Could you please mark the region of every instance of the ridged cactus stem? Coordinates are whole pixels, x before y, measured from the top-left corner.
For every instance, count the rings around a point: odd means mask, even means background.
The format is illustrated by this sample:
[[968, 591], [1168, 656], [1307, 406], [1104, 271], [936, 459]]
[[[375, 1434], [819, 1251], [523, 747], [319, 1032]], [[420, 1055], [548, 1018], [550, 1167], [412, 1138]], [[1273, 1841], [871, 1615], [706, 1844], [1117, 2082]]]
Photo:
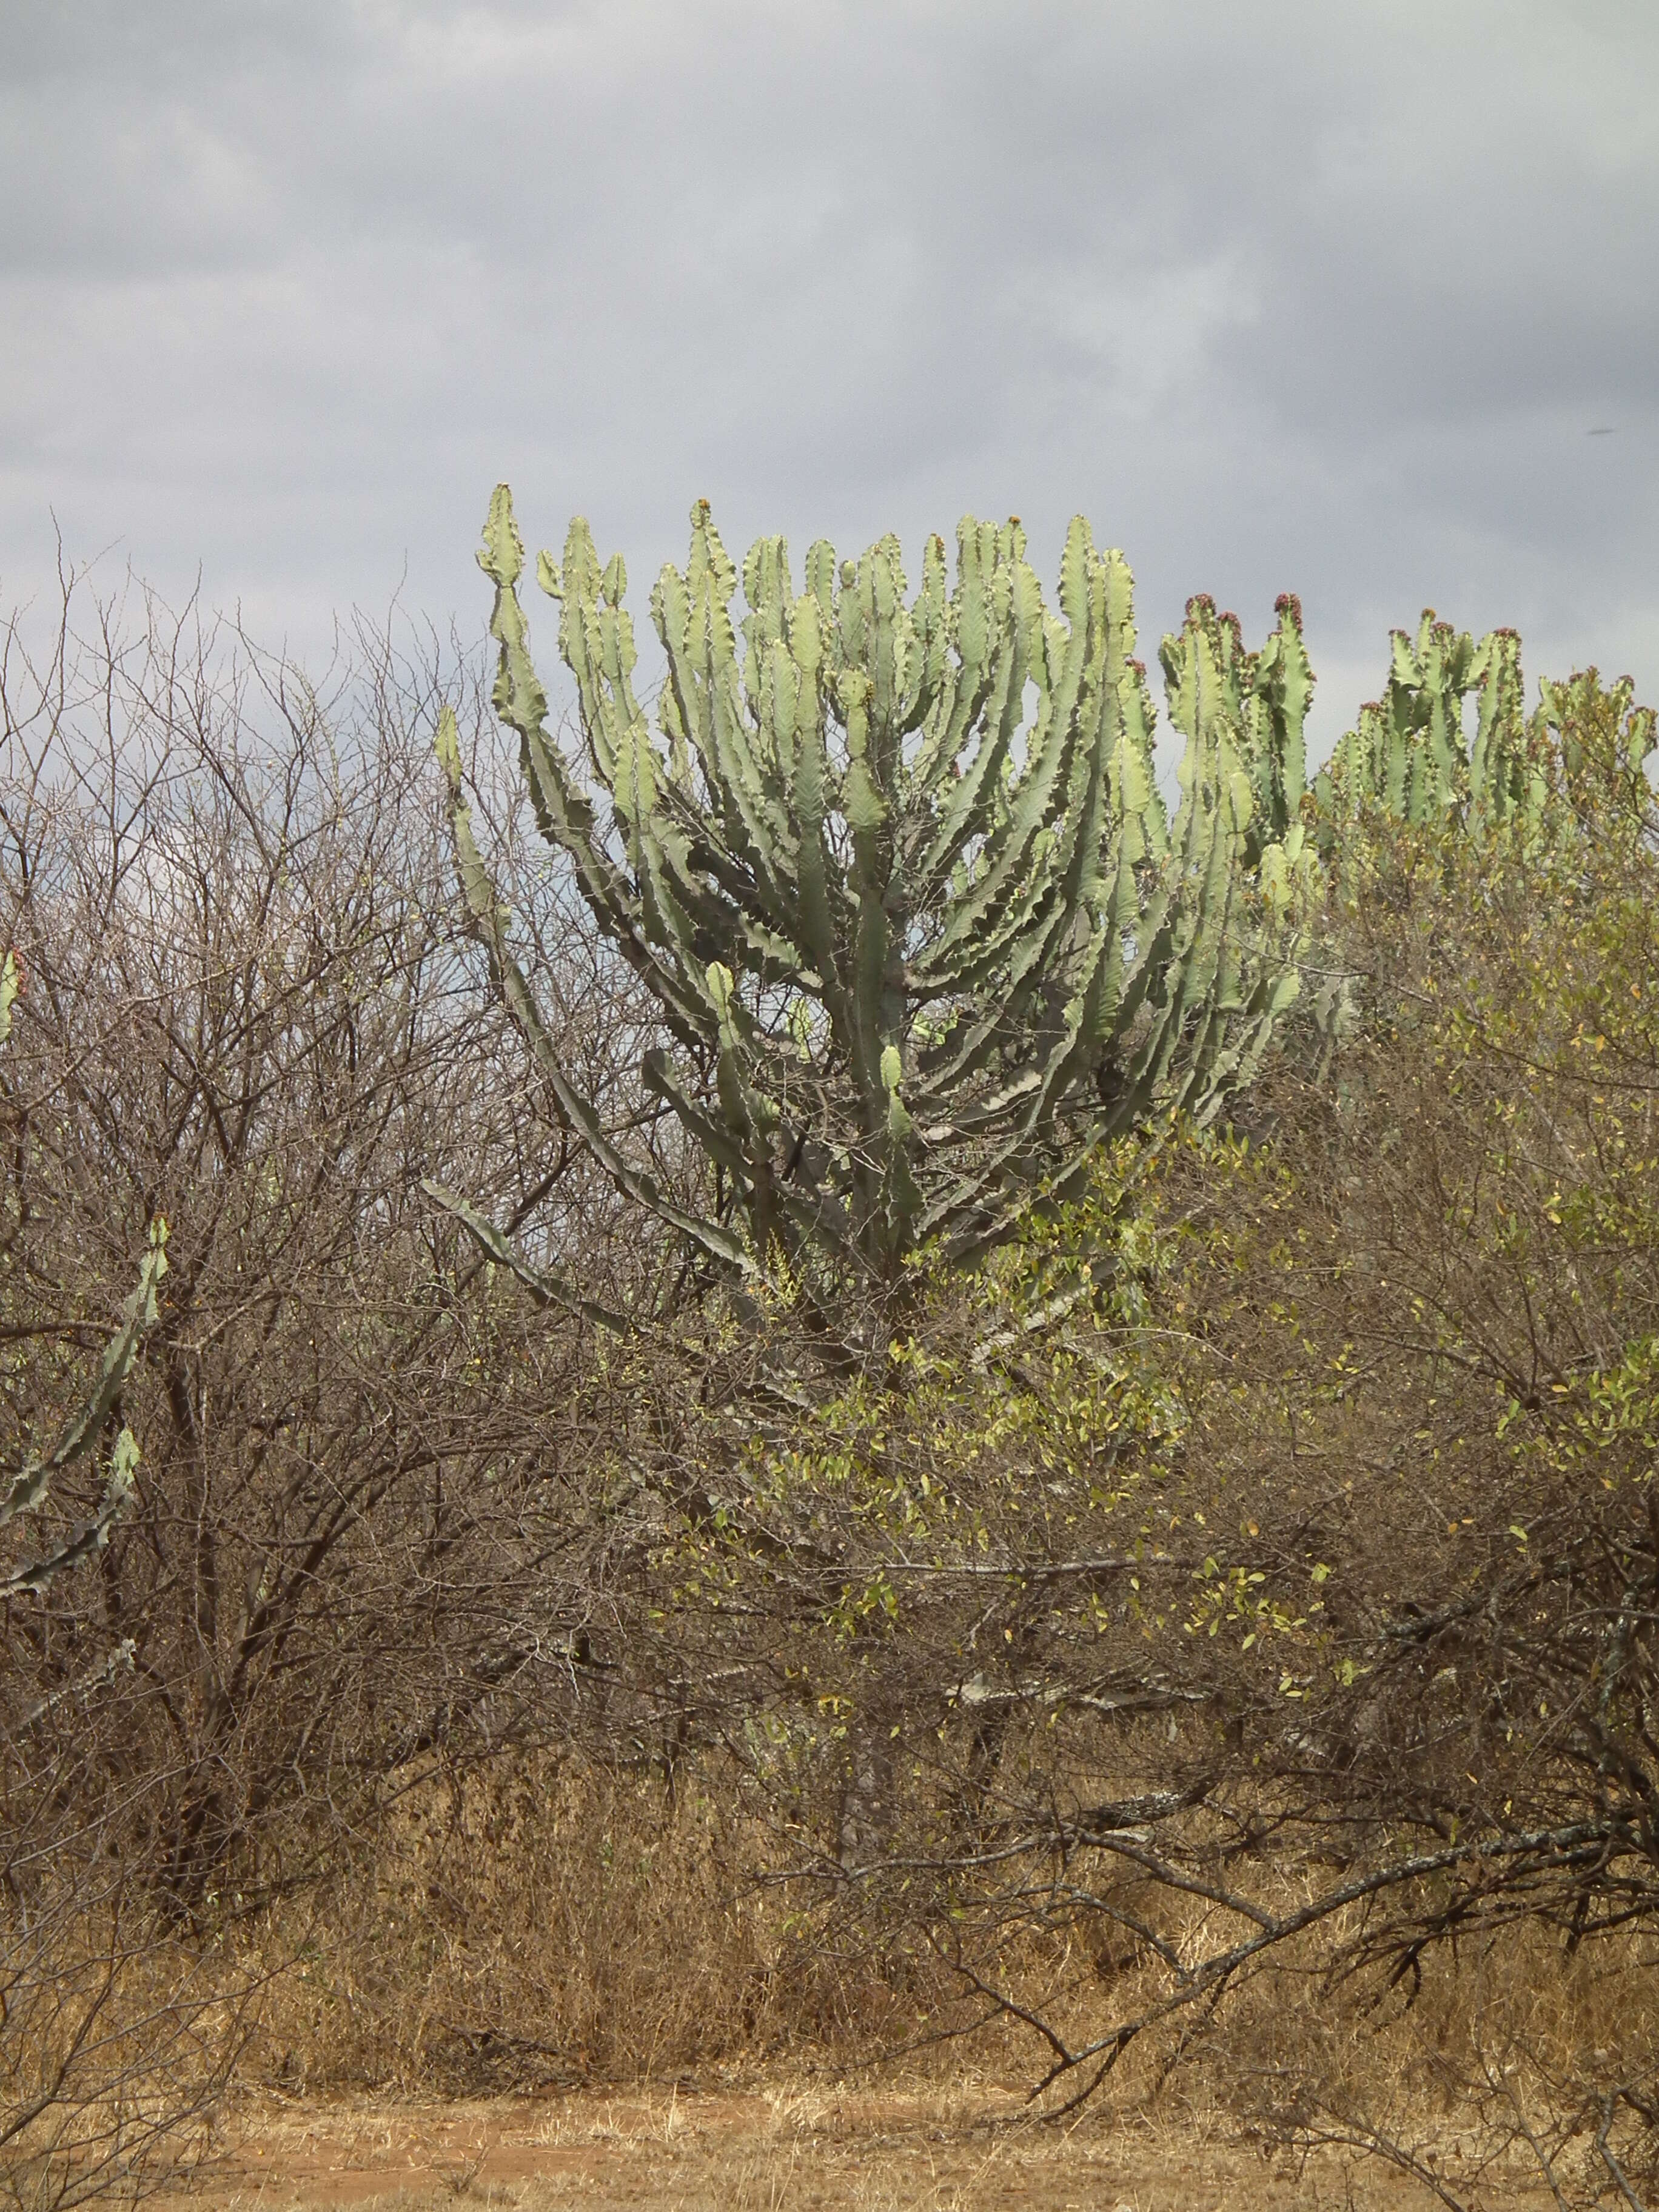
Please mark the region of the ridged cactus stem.
[[1382, 698], [1362, 708], [1355, 727], [1342, 738], [1316, 787], [1322, 811], [1332, 823], [1370, 807], [1417, 826], [1457, 816], [1478, 836], [1507, 826], [1534, 835], [1542, 818], [1547, 794], [1535, 731], [1526, 720], [1519, 639], [1512, 630], [1500, 628], [1477, 641], [1425, 609], [1415, 635], [1394, 632], [1389, 678]]
[[1254, 1063], [1296, 980], [1247, 915], [1240, 869], [1282, 836], [1302, 798], [1302, 726], [1312, 686], [1293, 600], [1262, 654], [1249, 655], [1200, 612], [1167, 648], [1180, 662], [1182, 804], [1172, 828], [1155, 788], [1152, 707], [1135, 650], [1132, 577], [1121, 553], [1099, 551], [1080, 517], [1066, 533], [1056, 611], [1047, 608], [1018, 525], [961, 524], [952, 584], [941, 539], [929, 540], [914, 598], [891, 537], [847, 562], [815, 543], [797, 588], [784, 542], [762, 538], [742, 562], [744, 613], [732, 613], [738, 573], [699, 501], [685, 568], [664, 567], [650, 598], [666, 671], [653, 727], [631, 684], [635, 656], [620, 561], [602, 564], [585, 522], [572, 523], [560, 562], [541, 556], [538, 580], [560, 604], [559, 648], [575, 684], [586, 757], [580, 768], [552, 741], [517, 590], [525, 559], [505, 487], [492, 500], [481, 562], [495, 587], [496, 710], [516, 734], [542, 833], [566, 858], [594, 917], [658, 1001], [664, 1038], [646, 1058], [643, 1080], [723, 1177], [731, 1213], [692, 1215], [668, 1203], [560, 1068], [472, 836], [452, 722], [441, 733], [464, 886], [503, 990], [568, 1119], [623, 1188], [724, 1261], [750, 1267], [781, 1253], [800, 1277], [894, 1282], [918, 1240], [939, 1236], [966, 1257], [997, 1241], [1024, 1206], [1073, 1182], [1099, 1139], [1176, 1099], [1203, 1113]]

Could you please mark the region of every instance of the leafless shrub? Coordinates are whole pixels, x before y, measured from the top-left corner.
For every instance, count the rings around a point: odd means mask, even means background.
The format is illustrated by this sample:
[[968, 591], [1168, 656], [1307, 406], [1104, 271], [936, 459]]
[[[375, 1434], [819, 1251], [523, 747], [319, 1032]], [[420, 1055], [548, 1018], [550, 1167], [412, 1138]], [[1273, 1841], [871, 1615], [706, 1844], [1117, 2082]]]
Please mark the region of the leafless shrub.
[[[602, 1675], [584, 1656], [637, 1559], [629, 1498], [599, 1449], [609, 1389], [579, 1323], [538, 1312], [421, 1197], [423, 1175], [463, 1183], [526, 1237], [574, 1245], [603, 1295], [647, 1311], [661, 1294], [663, 1254], [617, 1231], [615, 1198], [567, 1148], [453, 926], [447, 854], [427, 773], [441, 655], [398, 657], [389, 637], [361, 628], [323, 687], [229, 629], [172, 617], [148, 598], [103, 608], [71, 579], [55, 630], [15, 622], [0, 639], [0, 926], [25, 978], [0, 1086], [4, 1445], [43, 1432], [80, 1392], [158, 1216], [169, 1231], [164, 1302], [116, 1408], [141, 1451], [133, 1497], [86, 1569], [9, 1598], [0, 1644], [3, 2132], [31, 2188], [107, 2186], [222, 2081], [237, 2042], [216, 2014], [282, 1961], [244, 1941], [260, 1911], [337, 1869], [434, 1753], [461, 1767], [579, 1725]], [[588, 1085], [628, 1115], [625, 1012], [544, 877], [526, 876], [523, 911], [552, 946], [564, 1037]], [[46, 1535], [73, 1528], [95, 1503], [94, 1472], [54, 1492]], [[470, 696], [461, 662], [442, 669], [451, 697]]]

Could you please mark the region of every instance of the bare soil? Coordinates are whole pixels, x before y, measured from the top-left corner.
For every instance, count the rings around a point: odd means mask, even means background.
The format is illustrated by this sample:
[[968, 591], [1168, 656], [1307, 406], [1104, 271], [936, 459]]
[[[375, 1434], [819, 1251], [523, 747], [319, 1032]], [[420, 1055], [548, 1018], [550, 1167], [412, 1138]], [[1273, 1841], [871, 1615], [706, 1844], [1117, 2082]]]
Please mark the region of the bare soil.
[[[401, 2212], [495, 2208], [499, 2212], [978, 2212], [1009, 2203], [1025, 2212], [1428, 2212], [1436, 2200], [1406, 2176], [1327, 2153], [1299, 2168], [1225, 2142], [1199, 2121], [1152, 2127], [1087, 2116], [1073, 2126], [1010, 2124], [1018, 2101], [980, 2085], [972, 2090], [856, 2094], [817, 2087], [778, 2087], [751, 2094], [669, 2092], [449, 2104], [264, 2102], [242, 2109], [222, 2130], [218, 2155], [185, 2192], [165, 2197], [155, 2212], [331, 2212], [347, 2206]], [[1475, 2191], [1484, 2212], [1520, 2212], [1547, 2200], [1520, 2185]]]

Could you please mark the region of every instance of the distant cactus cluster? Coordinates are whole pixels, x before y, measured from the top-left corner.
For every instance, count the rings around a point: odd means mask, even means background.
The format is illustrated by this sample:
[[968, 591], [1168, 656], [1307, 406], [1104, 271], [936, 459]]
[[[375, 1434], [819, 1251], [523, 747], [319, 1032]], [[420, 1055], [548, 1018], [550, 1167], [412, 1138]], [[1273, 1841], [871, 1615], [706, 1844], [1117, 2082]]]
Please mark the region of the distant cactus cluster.
[[1511, 629], [1498, 629], [1477, 641], [1425, 610], [1414, 639], [1403, 630], [1394, 631], [1389, 678], [1382, 699], [1365, 705], [1315, 785], [1322, 810], [1334, 826], [1368, 805], [1415, 827], [1456, 816], [1476, 835], [1508, 827], [1529, 835], [1542, 830], [1554, 792], [1551, 771], [1558, 757], [1569, 775], [1576, 772], [1585, 714], [1605, 709], [1617, 724], [1626, 769], [1639, 775], [1656, 744], [1653, 711], [1632, 709], [1630, 678], [1603, 692], [1593, 671], [1563, 684], [1542, 682], [1540, 703], [1529, 719], [1525, 713], [1520, 638]]
[[[641, 1076], [712, 1168], [713, 1204], [689, 1212], [625, 1153], [553, 1050], [471, 827], [453, 715], [439, 730], [465, 894], [514, 1011], [567, 1118], [625, 1190], [740, 1273], [773, 1261], [890, 1282], [924, 1242], [965, 1260], [986, 1251], [1026, 1208], [1075, 1191], [1103, 1141], [1172, 1108], [1205, 1120], [1251, 1074], [1299, 987], [1300, 934], [1320, 885], [1320, 836], [1370, 805], [1415, 823], [1455, 808], [1477, 824], [1537, 817], [1547, 797], [1538, 744], [1522, 714], [1518, 640], [1503, 629], [1476, 643], [1426, 614], [1415, 640], [1395, 632], [1389, 684], [1309, 790], [1304, 731], [1314, 686], [1297, 599], [1285, 595], [1263, 647], [1246, 651], [1237, 619], [1200, 596], [1160, 650], [1170, 718], [1182, 743], [1173, 821], [1154, 777], [1155, 711], [1136, 646], [1129, 565], [1072, 522], [1052, 610], [1030, 564], [1020, 524], [961, 523], [953, 580], [936, 536], [912, 596], [891, 536], [851, 562], [814, 543], [798, 591], [783, 539], [758, 539], [738, 569], [699, 501], [686, 568], [664, 567], [649, 600], [666, 676], [647, 714], [620, 556], [602, 562], [586, 521], [572, 522], [561, 562], [541, 554], [537, 579], [560, 606], [558, 649], [576, 684], [582, 761], [554, 738], [518, 592], [525, 554], [505, 485], [493, 497], [479, 562], [495, 586], [495, 709], [516, 735], [540, 830], [567, 859], [593, 916], [656, 1001], [662, 1031]], [[494, 1250], [502, 1241], [443, 1192]]]

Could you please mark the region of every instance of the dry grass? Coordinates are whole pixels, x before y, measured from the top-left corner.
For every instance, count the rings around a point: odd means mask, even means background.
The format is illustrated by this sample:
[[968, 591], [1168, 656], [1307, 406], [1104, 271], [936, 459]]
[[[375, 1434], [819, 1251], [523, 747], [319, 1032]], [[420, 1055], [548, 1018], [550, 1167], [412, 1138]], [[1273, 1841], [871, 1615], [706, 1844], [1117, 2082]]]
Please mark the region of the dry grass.
[[[1042, 2054], [1019, 2026], [916, 2048], [920, 2020], [951, 2017], [945, 1980], [819, 1942], [781, 1890], [754, 1886], [775, 1841], [726, 1793], [544, 1762], [521, 1763], [503, 1783], [430, 1778], [389, 1816], [381, 1851], [320, 1901], [311, 1922], [271, 1920], [233, 1965], [236, 1976], [293, 1958], [251, 2002], [252, 2042], [192, 2203], [278, 2209], [372, 2202], [403, 2212], [470, 2203], [538, 2212], [559, 2205], [972, 2208], [1006, 2200], [1042, 2207], [1427, 2204], [1430, 2179], [1461, 2205], [1531, 2203], [1540, 2181], [1528, 2130], [1554, 2160], [1567, 2203], [1595, 2202], [1587, 2133], [1563, 2139], [1563, 2117], [1591, 2109], [1598, 2081], [1653, 2079], [1659, 2057], [1651, 1962], [1632, 1945], [1586, 1946], [1571, 1956], [1535, 1929], [1442, 1960], [1414, 1990], [1331, 1987], [1310, 1958], [1262, 1976], [1189, 2038], [1173, 2071], [1169, 2043], [1140, 2046], [1077, 2125], [1032, 2124], [1023, 2099]], [[1133, 2000], [1136, 1970], [1106, 1979], [1084, 1943], [1028, 1957], [1024, 1992], [1059, 2004], [1075, 2030]], [[898, 2067], [880, 2053], [910, 2043]]]
[[[299, 2106], [293, 2118], [263, 2116], [264, 2172], [324, 2194], [258, 2197], [261, 2204], [358, 2201], [328, 2190], [386, 2193], [405, 2212], [471, 2199], [526, 2208], [581, 2203], [769, 2206], [1132, 2203], [1364, 2204], [1393, 2203], [1524, 2203], [1543, 2187], [1535, 2143], [1572, 2203], [1595, 2202], [1599, 2182], [1583, 2119], [1607, 2079], [1651, 2080], [1659, 2056], [1650, 1960], [1634, 1943], [1588, 1946], [1570, 1955], [1538, 1929], [1442, 1957], [1414, 1987], [1333, 1986], [1313, 1956], [1286, 1960], [1188, 2034], [1175, 2069], [1170, 2043], [1140, 2045], [1079, 2128], [1013, 2128], [1042, 2053], [1018, 2024], [918, 2050], [919, 2022], [952, 2017], [946, 1978], [818, 1943], [782, 1892], [754, 1885], [777, 1844], [730, 1790], [618, 1777], [551, 1762], [519, 1768], [507, 1789], [429, 1784], [399, 1809], [387, 1853], [332, 1900], [331, 1932], [266, 2008], [264, 2072], [319, 2098], [374, 2084], [416, 2096], [583, 2087], [584, 2094], [532, 2105]], [[1103, 1977], [1086, 1943], [1030, 1950], [1022, 1987], [1080, 2032], [1133, 2001], [1138, 1970]], [[310, 2163], [287, 2149], [312, 2130]], [[880, 2052], [908, 2043], [901, 2073]]]
[[[678, 2093], [566, 2100], [548, 2106], [350, 2106], [246, 2112], [224, 2162], [198, 2194], [167, 2201], [167, 2212], [198, 2212], [204, 2197], [227, 2212], [319, 2212], [350, 2204], [381, 2212], [447, 2212], [450, 2206], [495, 2207], [497, 2212], [601, 2212], [650, 2207], [660, 2212], [984, 2212], [1006, 2203], [1047, 2212], [1212, 2212], [1231, 2205], [1273, 2212], [1427, 2207], [1431, 2197], [1334, 2155], [1295, 2167], [1227, 2144], [1194, 2124], [1113, 2124], [1098, 2118], [1068, 2130], [994, 2124], [1018, 2107], [1006, 2085], [977, 2080], [945, 2091], [923, 2087], [868, 2095], [781, 2081], [757, 2094], [686, 2098]], [[1534, 2202], [1524, 2188], [1488, 2193], [1492, 2212]]]
[[914, 1971], [881, 1967], [817, 1942], [784, 1891], [759, 1880], [779, 1846], [731, 1789], [693, 1778], [686, 1787], [544, 1757], [458, 1780], [434, 1775], [404, 1797], [387, 1820], [374, 1857], [341, 1881], [302, 1935], [278, 1918], [264, 1937], [301, 1954], [264, 2006], [258, 2063], [267, 2080], [326, 2092], [367, 2085], [455, 2094], [670, 2081], [725, 2068], [836, 2062], [915, 2036], [921, 2018], [950, 1995], [937, 1969], [923, 1990]]
[[116, 1891], [91, 1905], [71, 1899], [33, 1923], [10, 1897], [0, 1922], [0, 2206], [22, 2212], [66, 2212], [78, 2204], [126, 2202], [206, 2149], [213, 2117], [247, 2044], [247, 2017], [258, 1993], [248, 1986], [246, 1960], [237, 1966], [179, 1944], [171, 1930]]

